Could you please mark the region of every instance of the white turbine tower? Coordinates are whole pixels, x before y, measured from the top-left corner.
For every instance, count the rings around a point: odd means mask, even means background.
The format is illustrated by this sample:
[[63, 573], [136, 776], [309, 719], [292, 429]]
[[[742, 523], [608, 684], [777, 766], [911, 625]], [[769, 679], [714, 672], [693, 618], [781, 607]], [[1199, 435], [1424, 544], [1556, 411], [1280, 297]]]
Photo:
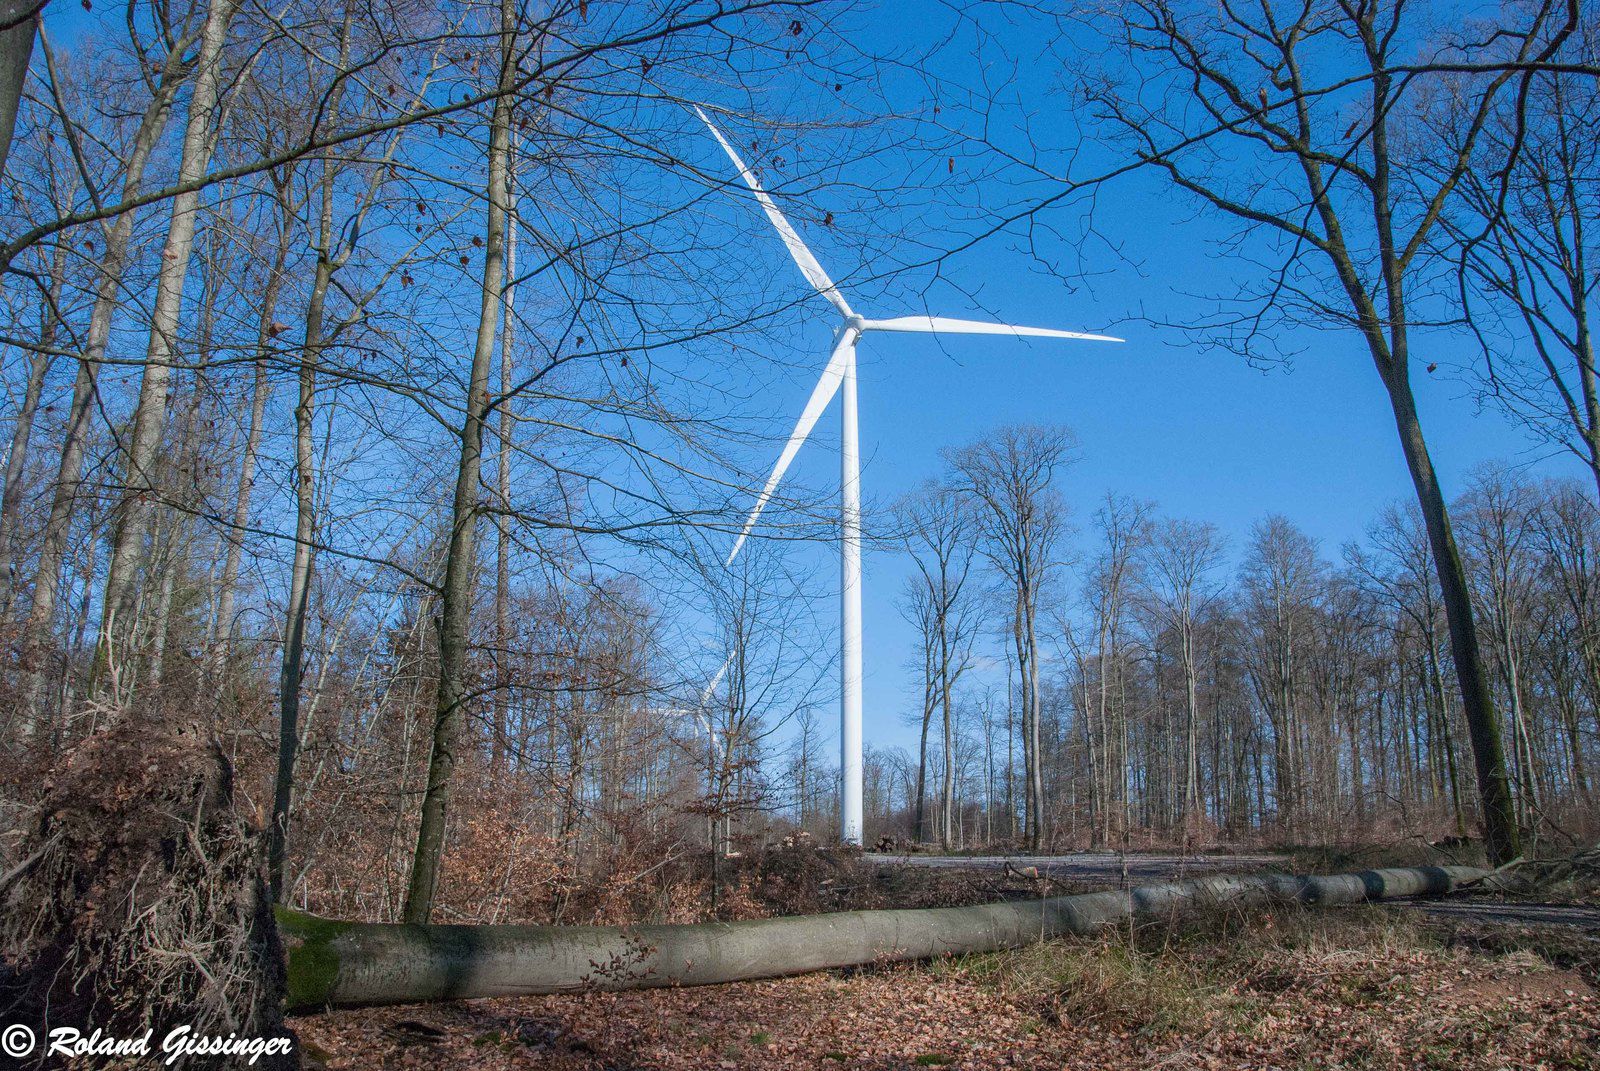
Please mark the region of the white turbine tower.
[[824, 370], [726, 561], [731, 565], [799, 449], [834, 396], [843, 391], [840, 505], [841, 580], [841, 771], [840, 802], [841, 840], [858, 846], [862, 840], [862, 629], [860, 569], [861, 539], [859, 479], [860, 475], [855, 354], [857, 341], [868, 331], [1026, 336], [1108, 342], [1124, 341], [1111, 336], [924, 315], [869, 319], [857, 314], [727, 139], [699, 106], [696, 112], [725, 151], [773, 225], [805, 279], [844, 317]]

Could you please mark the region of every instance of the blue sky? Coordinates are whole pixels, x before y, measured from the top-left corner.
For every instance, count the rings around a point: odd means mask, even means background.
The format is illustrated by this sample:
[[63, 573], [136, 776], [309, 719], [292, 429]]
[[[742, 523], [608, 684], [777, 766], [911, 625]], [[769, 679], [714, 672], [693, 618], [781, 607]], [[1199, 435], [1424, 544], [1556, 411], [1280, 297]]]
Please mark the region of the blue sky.
[[[1061, 481], [1078, 529], [1086, 528], [1098, 500], [1109, 490], [1154, 501], [1165, 514], [1214, 522], [1238, 548], [1256, 520], [1282, 512], [1323, 544], [1324, 554], [1336, 560], [1340, 543], [1358, 538], [1383, 505], [1413, 494], [1385, 397], [1364, 347], [1351, 335], [1309, 332], [1298, 341], [1308, 348], [1287, 365], [1259, 371], [1233, 355], [1198, 349], [1180, 331], [1125, 321], [1114, 329], [1129, 340], [1118, 346], [961, 337], [940, 344], [909, 336], [869, 335], [859, 352], [860, 410], [866, 508], [881, 507], [940, 471], [940, 450], [964, 445], [1003, 423], [1046, 422], [1069, 425], [1081, 440], [1082, 459]], [[868, 551], [864, 566], [866, 740], [876, 745], [915, 744], [900, 715], [918, 704], [920, 684], [904, 663], [915, 652], [916, 634], [894, 608], [908, 565], [894, 554]], [[1468, 383], [1445, 367], [1430, 377], [1418, 367], [1418, 394], [1436, 463], [1448, 494], [1458, 492], [1470, 468], [1489, 459], [1507, 460], [1550, 474], [1580, 475], [1577, 463], [1531, 451], [1526, 437], [1498, 414], [1478, 412]], [[1044, 326], [1099, 327], [1111, 322], [1137, 292], [1157, 284], [1113, 281], [1099, 286], [1096, 300], [1063, 300], [1049, 282], [1030, 275], [1002, 248], [972, 256], [953, 275], [1009, 280], [987, 304], [1005, 319]], [[791, 471], [810, 488], [837, 483], [837, 402]], [[1208, 264], [1202, 242], [1185, 243], [1176, 226], [1167, 267], [1178, 278], [1199, 280]], [[812, 387], [797, 380], [772, 396], [779, 424], [791, 423]], [[832, 548], [804, 548], [793, 553], [815, 559], [818, 583], [837, 584]], [[823, 308], [814, 335], [819, 370], [826, 351], [828, 311]], [[946, 306], [930, 295], [929, 306], [954, 315], [971, 312], [953, 292]], [[1087, 546], [1085, 531], [1071, 545]]]
[[[1082, 460], [1061, 481], [1080, 532], [1070, 545], [1084, 548], [1094, 505], [1109, 490], [1153, 501], [1165, 515], [1213, 521], [1238, 551], [1256, 520], [1281, 512], [1315, 538], [1333, 561], [1387, 503], [1413, 497], [1389, 408], [1365, 347], [1353, 333], [1299, 329], [1280, 336], [1297, 355], [1284, 364], [1260, 370], [1231, 354], [1199, 347], [1182, 331], [1143, 320], [1177, 320], [1216, 309], [1202, 295], [1228, 293], [1230, 268], [1217, 242], [1226, 233], [1195, 214], [1195, 206], [1150, 179], [1134, 177], [1103, 190], [1096, 211], [1096, 227], [1118, 252], [1089, 258], [1094, 280], [1074, 287], [1041, 271], [1016, 234], [999, 236], [944, 264], [943, 280], [906, 302], [853, 300], [867, 315], [919, 310], [1073, 329], [1106, 329], [1128, 338], [1122, 347], [961, 336], [937, 342], [910, 335], [869, 335], [859, 351], [863, 486], [869, 515], [939, 471], [941, 449], [964, 445], [1003, 423], [1048, 422], [1069, 425], [1082, 441]], [[1532, 446], [1527, 436], [1496, 412], [1481, 412], [1472, 392], [1473, 343], [1457, 334], [1418, 338], [1414, 379], [1429, 443], [1447, 495], [1459, 492], [1471, 467], [1491, 459], [1551, 475], [1581, 475], [1577, 462]], [[868, 551], [865, 562], [865, 736], [869, 745], [915, 747], [915, 733], [903, 719], [920, 704], [920, 681], [907, 664], [916, 649], [916, 634], [894, 607], [909, 565], [894, 554]], [[1057, 94], [1030, 29], [992, 21], [993, 45], [1022, 62], [1003, 90], [1040, 144], [1068, 146], [1080, 137], [1071, 111]], [[811, 489], [836, 486], [838, 415], [836, 402], [790, 472]], [[772, 394], [774, 435], [785, 435], [815, 381], [799, 373]], [[833, 235], [800, 224], [801, 232], [836, 278], [861, 270], [859, 252], [829, 243]], [[820, 297], [805, 341], [820, 372], [835, 319]], [[829, 546], [794, 551], [814, 566], [817, 584], [837, 585], [836, 552]], [[912, 5], [888, 5], [889, 17], [872, 23], [902, 33]], [[844, 229], [893, 228], [892, 213], [867, 221], [840, 219]], [[1015, 189], [979, 189], [979, 199], [1009, 204]], [[781, 262], [785, 252], [773, 234], [769, 256]], [[1000, 670], [990, 670], [978, 682], [1000, 683]], [[999, 655], [999, 638], [989, 638], [984, 653]], [[898, 221], [903, 228], [925, 225], [924, 217]], [[821, 704], [831, 725], [834, 700]], [[832, 208], [822, 190], [816, 210]], [[959, 55], [947, 73], [961, 77]]]
[[[1284, 340], [1300, 353], [1287, 365], [1261, 370], [1230, 354], [1200, 349], [1181, 331], [1143, 321], [1202, 315], [1213, 307], [1198, 295], [1226, 292], [1229, 270], [1217, 245], [1224, 232], [1195, 216], [1194, 207], [1148, 178], [1127, 178], [1101, 192], [1095, 223], [1114, 252], [1088, 254], [1093, 280], [1064, 280], [1041, 270], [1016, 233], [997, 236], [944, 263], [938, 281], [891, 280], [881, 287], [852, 288], [850, 277], [877, 267], [861, 252], [945, 225], [969, 231], [1022, 195], [1012, 182], [978, 183], [941, 210], [910, 194], [905, 212], [894, 211], [892, 191], [918, 164], [914, 152], [895, 149], [834, 175], [794, 213], [796, 225], [862, 312], [883, 315], [922, 310], [1073, 329], [1108, 329], [1129, 339], [1121, 346], [985, 338], [870, 335], [859, 350], [864, 492], [870, 512], [938, 473], [941, 453], [1014, 421], [1070, 425], [1082, 441], [1082, 462], [1066, 473], [1061, 486], [1081, 530], [1107, 490], [1152, 500], [1168, 515], [1213, 521], [1239, 547], [1252, 524], [1269, 513], [1283, 513], [1320, 541], [1330, 559], [1389, 502], [1412, 495], [1389, 412], [1365, 348], [1350, 333], [1298, 331]], [[1541, 456], [1500, 414], [1478, 412], [1466, 374], [1475, 353], [1460, 336], [1422, 340], [1415, 379], [1432, 451], [1448, 494], [1459, 492], [1468, 469], [1488, 459], [1510, 460], [1549, 474], [1579, 474], [1571, 458]], [[940, 73], [952, 82], [973, 84], [986, 71], [1000, 140], [1020, 146], [1023, 121], [1037, 144], [1068, 148], [1080, 139], [1075, 117], [1054, 86], [1061, 58], [1042, 54], [1035, 26], [985, 14], [986, 50], [963, 52], [969, 33], [941, 53]], [[915, 745], [901, 715], [919, 704], [919, 682], [905, 667], [917, 640], [894, 606], [909, 566], [893, 554], [869, 551], [865, 562], [866, 738], [873, 745]], [[791, 374], [771, 377], [772, 389], [750, 413], [773, 439], [744, 458], [753, 472], [769, 466], [821, 370], [836, 318], [819, 296], [804, 327], [784, 336]], [[947, 10], [908, 1], [864, 9], [848, 17], [871, 52], [911, 51], [942, 35]], [[795, 485], [830, 490], [837, 485], [837, 402], [791, 471]], [[747, 198], [718, 209], [752, 213], [751, 239], [779, 278], [801, 285], [780, 244]], [[831, 594], [837, 583], [836, 550], [817, 544], [791, 550], [799, 569]], [[63, 45], [87, 22], [77, 5], [56, 3], [46, 19]], [[792, 119], [824, 118], [835, 104], [794, 94], [780, 102]], [[924, 85], [904, 71], [887, 78], [888, 98], [914, 102]], [[713, 142], [703, 136], [689, 151], [709, 170], [726, 166]], [[823, 645], [838, 642], [832, 608], [822, 603]], [[824, 230], [813, 221], [825, 211], [836, 212], [836, 228]], [[831, 725], [834, 692], [818, 703]], [[890, 206], [878, 212], [861, 207], [881, 197]], [[1044, 217], [1071, 230], [1073, 216]], [[1432, 360], [1442, 365], [1436, 376], [1421, 371]]]

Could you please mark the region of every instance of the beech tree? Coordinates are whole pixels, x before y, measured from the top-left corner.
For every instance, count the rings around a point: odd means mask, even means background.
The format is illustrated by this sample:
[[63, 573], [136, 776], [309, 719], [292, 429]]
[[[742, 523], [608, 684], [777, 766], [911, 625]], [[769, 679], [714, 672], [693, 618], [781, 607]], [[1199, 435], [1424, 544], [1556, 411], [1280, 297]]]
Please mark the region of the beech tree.
[[960, 480], [961, 493], [971, 498], [979, 517], [980, 551], [1008, 589], [1009, 625], [1019, 677], [1020, 718], [1023, 743], [1027, 844], [1036, 851], [1045, 841], [1041, 714], [1040, 619], [1042, 591], [1058, 561], [1065, 520], [1063, 502], [1054, 484], [1058, 473], [1074, 461], [1077, 440], [1068, 429], [1033, 426], [1012, 426], [999, 429], [981, 441], [947, 454], [947, 461]]
[[942, 738], [939, 844], [947, 850], [952, 844], [955, 791], [954, 755], [955, 751], [954, 692], [969, 665], [976, 630], [970, 595], [963, 599], [974, 556], [974, 520], [960, 490], [930, 483], [898, 507], [896, 526], [918, 572], [909, 597], [915, 621], [923, 633], [924, 698], [917, 777], [915, 830], [919, 838], [927, 836], [924, 811], [928, 727], [934, 710], [941, 714]]
[[[155, 466], [167, 413], [169, 378], [177, 357], [179, 321], [199, 210], [198, 192], [187, 191], [172, 197], [169, 223], [161, 257], [148, 346], [124, 464], [127, 487], [119, 504], [104, 597], [99, 656], [107, 663], [107, 676], [122, 670], [122, 688], [130, 687], [140, 671], [133, 665], [118, 666], [132, 655], [137, 613], [135, 579], [156, 510]], [[178, 176], [180, 186], [197, 182], [208, 168], [215, 143], [223, 86], [223, 56], [230, 24], [237, 10], [236, 0], [211, 0], [198, 35], [199, 51], [190, 94]]]
[[504, 263], [509, 204], [512, 95], [518, 64], [518, 6], [514, 0], [501, 0], [499, 18], [498, 90], [489, 123], [482, 297], [459, 438], [460, 448], [441, 595], [438, 688], [431, 755], [404, 918], [407, 922], [426, 923], [431, 913], [463, 713], [471, 593], [476, 561], [476, 536], [479, 517], [478, 494], [484, 432], [490, 398], [488, 384], [505, 284]]
[[[116, 216], [103, 233], [103, 252], [99, 260], [92, 307], [71, 392], [57, 470], [50, 498], [50, 507], [41, 540], [25, 631], [24, 665], [27, 676], [24, 692], [33, 722], [41, 717], [42, 689], [48, 673], [43, 663], [47, 635], [54, 624], [58, 592], [74, 509], [83, 507], [82, 484], [84, 457], [100, 375], [115, 318], [123, 297], [123, 278], [137, 216], [130, 212]], [[168, 44], [155, 75], [148, 78], [148, 96], [131, 139], [118, 155], [122, 163], [122, 199], [136, 197], [143, 186], [145, 171], [168, 120], [177, 91], [185, 80], [189, 69], [184, 55], [197, 39], [198, 25], [179, 25], [164, 35]]]
[[1171, 629], [1177, 636], [1183, 687], [1184, 720], [1181, 749], [1183, 767], [1180, 821], [1186, 826], [1200, 815], [1199, 729], [1200, 725], [1199, 664], [1198, 631], [1218, 594], [1215, 572], [1221, 561], [1225, 545], [1214, 525], [1176, 519], [1156, 522], [1152, 529], [1144, 594], [1162, 628]]
[[[1093, 518], [1100, 542], [1083, 584], [1095, 646], [1093, 658], [1092, 700], [1086, 700], [1084, 722], [1089, 765], [1100, 774], [1091, 780], [1091, 804], [1101, 818], [1098, 824], [1091, 815], [1091, 838], [1106, 841], [1127, 835], [1131, 786], [1129, 780], [1129, 712], [1126, 701], [1127, 661], [1131, 654], [1123, 645], [1127, 611], [1144, 563], [1144, 553], [1149, 543], [1151, 504], [1109, 493]], [[1085, 688], [1091, 684], [1087, 661], [1080, 657]]]
[[[1524, 76], [1516, 94], [1504, 94], [1494, 104], [1461, 178], [1460, 194], [1442, 215], [1441, 255], [1455, 264], [1464, 314], [1484, 345], [1486, 394], [1540, 439], [1572, 453], [1591, 470], [1600, 493], [1600, 398], [1596, 385], [1593, 321], [1599, 277], [1594, 221], [1600, 208], [1593, 179], [1600, 162], [1600, 81], [1590, 75], [1543, 69]], [[1600, 51], [1600, 32], [1590, 11], [1558, 53], [1559, 59], [1592, 65]], [[1454, 152], [1458, 104], [1426, 117], [1437, 142]]]
[[1122, 5], [1114, 14], [1117, 66], [1106, 65], [1079, 81], [1078, 90], [1095, 117], [1134, 162], [1243, 228], [1251, 243], [1247, 257], [1263, 252], [1276, 266], [1242, 298], [1245, 310], [1220, 337], [1251, 353], [1270, 335], [1264, 325], [1309, 323], [1353, 330], [1365, 345], [1389, 406], [1429, 536], [1475, 761], [1483, 817], [1493, 859], [1506, 863], [1520, 852], [1500, 725], [1450, 512], [1428, 446], [1413, 390], [1415, 321], [1425, 321], [1430, 243], [1438, 236], [1500, 102], [1519, 87], [1519, 70], [1549, 59], [1574, 27], [1574, 9], [1550, 2], [1533, 5], [1479, 44], [1452, 41], [1467, 68], [1445, 153], [1435, 153], [1400, 129], [1423, 108], [1417, 76], [1403, 61], [1435, 32], [1419, 9], [1401, 3], [1312, 2], [1293, 9], [1214, 7], [1153, 0]]

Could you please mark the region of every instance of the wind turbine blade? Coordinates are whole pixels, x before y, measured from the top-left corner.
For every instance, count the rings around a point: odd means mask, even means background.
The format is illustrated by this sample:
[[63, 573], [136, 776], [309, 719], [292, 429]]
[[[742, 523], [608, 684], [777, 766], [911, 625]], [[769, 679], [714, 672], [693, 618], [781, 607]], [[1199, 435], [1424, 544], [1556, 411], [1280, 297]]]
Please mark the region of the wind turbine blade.
[[772, 497], [780, 481], [793, 459], [831, 400], [839, 390], [854, 342], [854, 331], [846, 330], [842, 334], [793, 431], [726, 560], [726, 565], [731, 565], [760, 515]]
[[825, 297], [846, 317], [855, 315], [829, 276], [789, 222], [783, 215], [731, 144], [703, 110], [696, 104], [695, 110], [739, 171], [783, 241], [793, 259], [809, 283]]
[[695, 712], [698, 717], [701, 711], [708, 705], [716, 689], [728, 671], [735, 655], [731, 652], [701, 694], [699, 706]]
[[1124, 342], [1121, 338], [1105, 335], [1005, 324], [1001, 323], [930, 316], [904, 316], [888, 319], [867, 321], [863, 326], [865, 330], [877, 330], [922, 333], [953, 333], [1044, 337], [1107, 342]]

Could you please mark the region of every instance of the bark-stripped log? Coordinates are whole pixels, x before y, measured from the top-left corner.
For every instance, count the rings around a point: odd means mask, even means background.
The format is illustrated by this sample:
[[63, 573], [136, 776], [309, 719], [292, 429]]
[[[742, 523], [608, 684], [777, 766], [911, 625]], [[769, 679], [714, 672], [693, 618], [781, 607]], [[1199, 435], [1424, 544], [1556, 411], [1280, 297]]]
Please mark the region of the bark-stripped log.
[[724, 923], [622, 927], [579, 927], [368, 924], [328, 921], [280, 908], [278, 919], [288, 953], [289, 1007], [302, 1010], [337, 1005], [376, 1005], [470, 998], [719, 983], [781, 976], [862, 964], [921, 959], [1019, 946], [1052, 936], [1089, 933], [1126, 919], [1156, 919], [1210, 907], [1246, 907], [1287, 900], [1329, 905], [1448, 893], [1488, 872], [1467, 866], [1376, 870], [1329, 876], [1248, 875], [1221, 876], [1031, 901], [949, 908], [858, 911]]

